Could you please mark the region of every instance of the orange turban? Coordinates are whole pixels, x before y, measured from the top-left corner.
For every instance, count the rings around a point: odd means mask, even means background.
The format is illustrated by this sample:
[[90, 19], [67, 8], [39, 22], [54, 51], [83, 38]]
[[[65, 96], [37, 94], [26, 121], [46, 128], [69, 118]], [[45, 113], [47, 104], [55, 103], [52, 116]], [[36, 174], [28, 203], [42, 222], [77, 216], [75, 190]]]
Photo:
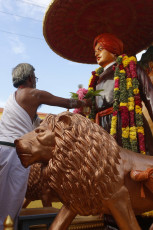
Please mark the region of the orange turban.
[[104, 33], [99, 35], [95, 38], [94, 43], [94, 49], [97, 44], [97, 43], [101, 43], [102, 44], [102, 48], [105, 49], [110, 52], [114, 54], [115, 54], [119, 55], [123, 53], [123, 42], [114, 35], [109, 33]]

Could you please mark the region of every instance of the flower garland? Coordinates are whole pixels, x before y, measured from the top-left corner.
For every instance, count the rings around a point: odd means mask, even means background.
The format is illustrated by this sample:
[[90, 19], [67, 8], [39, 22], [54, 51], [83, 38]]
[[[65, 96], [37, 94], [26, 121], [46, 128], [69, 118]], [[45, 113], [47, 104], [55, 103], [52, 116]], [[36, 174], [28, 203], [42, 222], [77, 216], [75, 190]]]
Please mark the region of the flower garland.
[[[122, 55], [117, 58], [117, 66], [115, 67], [114, 80], [115, 81], [114, 88], [114, 95], [113, 114], [112, 118], [110, 134], [116, 138], [117, 126], [117, 118], [118, 112], [120, 109], [122, 124], [122, 143], [123, 147], [131, 150], [136, 152], [140, 151], [143, 154], [145, 154], [145, 150], [144, 131], [143, 125], [142, 108], [140, 95], [139, 90], [139, 83], [137, 78], [136, 67], [136, 57], [129, 57], [125, 55]], [[139, 143], [139, 149], [137, 148]]]
[[98, 68], [94, 71], [92, 71], [92, 75], [89, 80], [88, 86], [88, 90], [95, 90], [95, 88], [99, 79], [99, 75], [104, 71], [104, 68], [100, 66], [99, 68]]
[[[98, 68], [94, 71], [92, 71], [92, 75], [89, 80], [88, 86], [88, 90], [95, 90], [97, 83], [99, 79], [100, 74], [104, 71], [104, 68], [100, 66], [99, 68]], [[92, 105], [90, 113], [88, 117], [89, 119], [94, 120], [96, 115], [95, 104], [95, 97], [93, 97], [92, 100]]]

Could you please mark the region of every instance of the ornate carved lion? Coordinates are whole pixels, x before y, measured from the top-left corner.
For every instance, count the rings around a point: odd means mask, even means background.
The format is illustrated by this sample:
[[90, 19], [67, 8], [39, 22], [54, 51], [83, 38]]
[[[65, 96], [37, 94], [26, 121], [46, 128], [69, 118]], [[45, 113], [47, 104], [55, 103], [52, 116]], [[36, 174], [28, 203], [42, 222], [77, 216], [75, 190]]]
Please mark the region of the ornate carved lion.
[[141, 155], [119, 147], [114, 139], [101, 127], [81, 115], [65, 112], [58, 115], [48, 115], [38, 128], [15, 141], [17, 152], [22, 163], [26, 167], [34, 163], [39, 162], [44, 163], [43, 177], [52, 190], [56, 193], [63, 205], [63, 206], [50, 228], [50, 230], [66, 230], [74, 218], [77, 214], [84, 215], [95, 215], [103, 213], [112, 214], [121, 230], [136, 230], [140, 229], [134, 214], [139, 214], [153, 209], [153, 197], [151, 192], [144, 186], [145, 198], [140, 197], [141, 182], [134, 181], [129, 174], [133, 170], [138, 170], [142, 171], [148, 168], [153, 168], [153, 157]]

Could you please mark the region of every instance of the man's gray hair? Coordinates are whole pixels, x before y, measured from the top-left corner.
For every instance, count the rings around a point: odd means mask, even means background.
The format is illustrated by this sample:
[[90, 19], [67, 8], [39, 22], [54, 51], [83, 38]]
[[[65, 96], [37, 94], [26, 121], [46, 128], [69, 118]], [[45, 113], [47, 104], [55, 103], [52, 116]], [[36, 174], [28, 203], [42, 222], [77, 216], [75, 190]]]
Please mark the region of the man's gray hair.
[[35, 70], [33, 66], [27, 63], [22, 63], [18, 64], [15, 68], [13, 68], [12, 72], [12, 76], [13, 86], [17, 88], [21, 85], [24, 84], [30, 75], [34, 75], [33, 74]]

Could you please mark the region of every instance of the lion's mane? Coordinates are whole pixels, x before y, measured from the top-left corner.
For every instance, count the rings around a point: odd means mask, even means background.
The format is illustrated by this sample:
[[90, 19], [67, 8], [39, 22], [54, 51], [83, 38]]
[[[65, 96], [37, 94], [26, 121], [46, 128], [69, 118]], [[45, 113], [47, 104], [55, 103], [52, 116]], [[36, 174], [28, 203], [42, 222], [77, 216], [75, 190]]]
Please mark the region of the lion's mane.
[[32, 201], [41, 199], [42, 193], [42, 187], [44, 183], [43, 181], [42, 172], [42, 164], [38, 163], [33, 164], [30, 168], [30, 171], [28, 180], [28, 184], [26, 194], [25, 196], [27, 200], [28, 199]]
[[49, 185], [57, 192], [63, 203], [73, 211], [81, 215], [87, 215], [91, 214], [94, 215], [102, 211], [102, 200], [108, 200], [113, 194], [115, 185], [119, 179], [117, 167], [119, 164], [119, 147], [113, 137], [112, 137], [101, 127], [90, 120], [78, 114], [68, 112], [64, 112], [56, 116], [52, 115], [47, 116], [43, 123], [47, 123], [49, 127], [55, 134], [55, 146], [52, 158], [50, 159], [47, 167], [46, 168], [46, 175]]

